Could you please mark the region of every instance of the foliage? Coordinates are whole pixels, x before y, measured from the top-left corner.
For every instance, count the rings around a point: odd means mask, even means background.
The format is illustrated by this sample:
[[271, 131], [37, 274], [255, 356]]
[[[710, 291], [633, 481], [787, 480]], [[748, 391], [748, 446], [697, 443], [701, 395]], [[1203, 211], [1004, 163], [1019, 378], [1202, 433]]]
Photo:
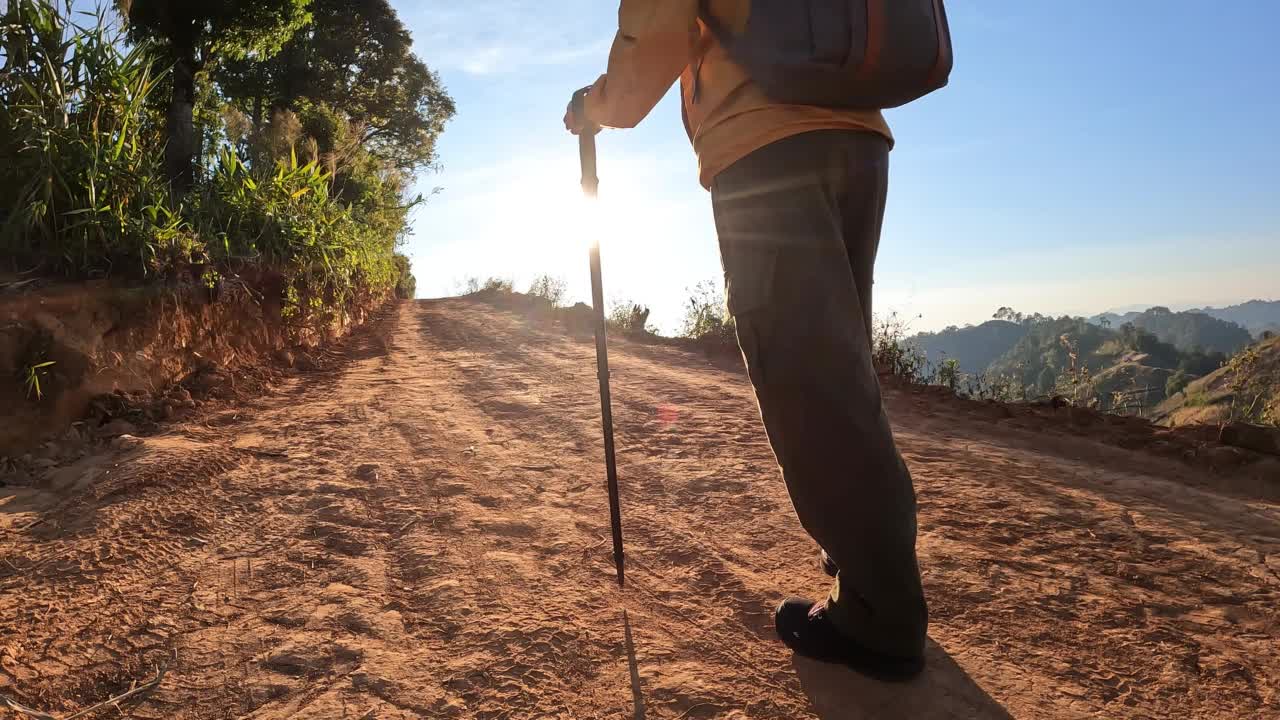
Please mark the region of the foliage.
[[197, 203], [201, 237], [207, 238], [212, 255], [232, 266], [249, 262], [283, 269], [289, 280], [286, 309], [291, 315], [298, 311], [304, 319], [312, 319], [316, 312], [336, 313], [362, 288], [392, 288], [401, 275], [393, 259], [396, 238], [378, 234], [377, 229], [359, 220], [357, 211], [329, 194], [330, 176], [313, 160], [303, 164], [293, 152], [288, 159], [279, 161], [273, 171], [250, 169], [234, 154], [226, 150]]
[[160, 76], [144, 45], [123, 50], [105, 17], [96, 15], [94, 24], [83, 28], [69, 23], [67, 13], [46, 0], [15, 0], [0, 19], [5, 27], [4, 64], [0, 77], [0, 187], [6, 189], [0, 201], [0, 246], [11, 259], [28, 265], [43, 264], [46, 270], [80, 274], [104, 273], [113, 270], [139, 273], [161, 269], [173, 258], [195, 259], [201, 253], [183, 218], [171, 210], [155, 152], [161, 140], [146, 102]]
[[1152, 333], [1127, 322], [1120, 328], [1118, 340], [1121, 348], [1128, 351], [1145, 355], [1143, 359], [1144, 364], [1155, 367], [1181, 370], [1192, 375], [1198, 376], [1206, 374], [1220, 367], [1227, 357], [1223, 354], [1218, 352], [1206, 352], [1198, 348], [1188, 352], [1181, 351], [1171, 344], [1161, 341]]
[[149, 42], [172, 70], [165, 128], [165, 163], [168, 176], [177, 194], [184, 195], [195, 182], [194, 162], [198, 153], [194, 116], [198, 96], [197, 75], [223, 59], [237, 59], [251, 56], [268, 57], [277, 52], [288, 39], [312, 18], [306, 9], [310, 0], [154, 0], [118, 0], [119, 8], [128, 20], [133, 40]]
[[1021, 325], [1029, 325], [1043, 322], [1052, 319], [1037, 313], [1028, 316], [1007, 306], [1002, 306], [993, 315], [993, 320], [1003, 321]]
[[872, 341], [873, 359], [876, 366], [884, 371], [914, 383], [924, 383], [931, 374], [927, 368], [927, 358], [923, 350], [914, 342], [907, 339], [909, 323], [896, 313], [892, 313], [874, 323]]
[[962, 397], [1008, 403], [1027, 400], [1026, 387], [1012, 374], [997, 374], [988, 373], [979, 375], [963, 375], [963, 390], [959, 393]]
[[728, 312], [723, 295], [715, 283], [705, 280], [689, 291], [681, 335], [686, 338], [702, 341], [708, 341], [726, 345], [736, 345], [736, 324]]
[[1016, 394], [1032, 396], [1045, 396], [1080, 387], [1086, 378], [1115, 363], [1119, 346], [1107, 346], [1107, 341], [1114, 339], [1114, 332], [1089, 323], [1082, 318], [1063, 317], [1052, 319], [1040, 316], [1028, 324], [1026, 334], [989, 366], [986, 374], [1009, 379], [1016, 384]]
[[948, 388], [954, 393], [958, 392], [962, 375], [959, 369], [959, 362], [954, 358], [947, 358], [936, 368], [936, 380], [937, 384]]
[[[87, 27], [70, 23], [71, 8], [51, 0], [14, 0], [0, 15], [0, 188], [0, 253], [17, 267], [80, 277], [107, 275], [198, 282], [217, 288], [219, 278], [244, 272], [282, 278], [287, 314], [307, 320], [341, 317], [345, 305], [357, 296], [395, 291], [410, 297], [416, 288], [406, 260], [394, 254], [408, 227], [408, 214], [421, 198], [405, 198], [410, 172], [373, 152], [378, 147], [344, 109], [304, 99], [258, 123], [227, 103], [204, 73], [182, 80], [174, 76], [218, 58], [267, 58], [307, 21], [306, 0], [273, 0], [259, 4], [225, 0], [194, 4], [145, 0], [120, 4], [131, 20], [132, 44], [122, 42], [111, 21], [100, 12]], [[194, 95], [181, 98], [188, 120], [200, 121], [200, 171], [173, 185], [161, 159], [185, 139], [175, 136], [174, 107], [157, 107], [156, 98], [187, 80]]]
[[511, 279], [495, 277], [492, 276], [482, 281], [474, 277], [468, 278], [465, 288], [464, 294], [470, 295], [481, 294], [491, 295], [494, 294], [509, 294], [514, 292], [514, 283]]
[[952, 326], [933, 333], [921, 333], [914, 336], [911, 341], [920, 347], [930, 359], [945, 357], [956, 360], [961, 371], [979, 374], [984, 373], [990, 365], [1024, 336], [1029, 331], [1029, 324], [1019, 323], [1001, 319], [994, 319], [975, 326], [958, 327]]
[[484, 295], [493, 295], [510, 294], [514, 292], [514, 283], [511, 279], [492, 276], [484, 279], [474, 276], [469, 276], [460, 284], [455, 284], [458, 294], [463, 296]]
[[24, 371], [24, 384], [28, 398], [34, 397], [37, 401], [43, 399], [43, 391], [41, 385], [41, 378], [47, 374], [47, 369], [57, 363], [53, 361], [44, 361], [26, 367]]
[[1274, 371], [1268, 371], [1259, 346], [1253, 346], [1235, 355], [1227, 365], [1232, 395], [1228, 421], [1240, 421], [1262, 425], [1280, 425], [1280, 380]]
[[131, 24], [131, 34], [137, 39], [151, 39], [164, 43], [165, 50], [174, 54], [187, 50], [197, 53], [203, 63], [218, 57], [243, 58], [252, 55], [269, 55], [277, 52], [296, 31], [311, 20], [306, 8], [311, 0], [204, 0], [194, 3], [177, 0], [120, 0], [120, 8]]
[[1174, 374], [1170, 376], [1166, 383], [1165, 392], [1165, 397], [1171, 397], [1183, 391], [1194, 377], [1188, 373], [1183, 369], [1178, 369]]
[[567, 285], [564, 279], [543, 274], [534, 279], [528, 291], [529, 295], [547, 300], [553, 307], [563, 307], [567, 292]]
[[[1257, 424], [1277, 424], [1280, 420], [1280, 340], [1273, 339], [1261, 341], [1237, 353], [1219, 368], [1202, 377], [1195, 378], [1188, 372], [1189, 383], [1183, 388], [1180, 395], [1173, 395], [1156, 409], [1156, 415], [1163, 422], [1182, 424], [1183, 420], [1198, 421], [1210, 417], [1227, 422], [1245, 422]], [[1175, 371], [1166, 382], [1171, 385], [1182, 380]]]
[[1188, 407], [1201, 407], [1209, 405], [1211, 401], [1210, 400], [1207, 393], [1202, 390], [1202, 391], [1188, 393], [1184, 404]]
[[408, 258], [401, 254], [397, 253], [392, 256], [397, 275], [394, 290], [396, 297], [403, 299], [414, 299], [416, 295], [416, 279], [411, 271], [411, 264]]
[[1009, 402], [1027, 399], [1026, 389], [1013, 374], [979, 373], [963, 373], [958, 359], [944, 356], [936, 365], [929, 362], [925, 352], [918, 343], [920, 336], [908, 338], [909, 324], [895, 312], [877, 320], [873, 328], [873, 359], [877, 368], [911, 384], [934, 384], [944, 387], [961, 397]]
[[1237, 324], [1225, 321], [1200, 312], [1174, 312], [1165, 307], [1153, 307], [1134, 317], [1129, 323], [1152, 334], [1161, 341], [1169, 344], [1182, 352], [1202, 352], [1231, 354], [1250, 344], [1253, 339], [1249, 331]]
[[287, 109], [297, 111], [303, 104], [326, 105], [337, 110], [355, 127], [354, 138], [380, 160], [406, 172], [435, 163], [435, 141], [454, 112], [454, 103], [444, 90], [437, 75], [412, 53], [412, 38], [387, 0], [311, 0], [308, 9], [313, 20], [283, 44], [279, 53], [268, 55], [258, 54], [221, 65], [213, 76], [231, 103], [259, 123], [265, 112]]
[[656, 334], [656, 329], [647, 324], [650, 313], [649, 308], [630, 301], [616, 302], [611, 306], [607, 318], [608, 327], [624, 334]]

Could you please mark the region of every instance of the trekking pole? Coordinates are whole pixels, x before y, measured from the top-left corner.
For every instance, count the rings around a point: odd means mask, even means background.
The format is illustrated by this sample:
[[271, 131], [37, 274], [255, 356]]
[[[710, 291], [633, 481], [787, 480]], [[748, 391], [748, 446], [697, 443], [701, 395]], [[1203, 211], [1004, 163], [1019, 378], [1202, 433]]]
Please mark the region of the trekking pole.
[[[593, 234], [600, 230], [592, 226], [593, 237], [590, 249], [590, 266], [595, 324], [595, 335], [597, 366], [601, 404], [605, 456], [611, 519], [614, 559], [619, 587], [624, 586], [624, 557], [611, 404], [605, 318], [603, 297], [599, 238]], [[596, 130], [588, 128], [579, 134], [581, 173], [581, 185], [588, 202], [596, 202], [598, 187], [595, 138]]]

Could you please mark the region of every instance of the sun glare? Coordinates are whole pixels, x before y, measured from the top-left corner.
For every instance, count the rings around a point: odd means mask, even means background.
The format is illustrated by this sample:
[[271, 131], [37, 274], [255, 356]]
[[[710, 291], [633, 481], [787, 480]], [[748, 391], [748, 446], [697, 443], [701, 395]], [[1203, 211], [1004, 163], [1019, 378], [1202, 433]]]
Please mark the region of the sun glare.
[[[531, 176], [511, 183], [506, 190], [496, 193], [500, 199], [486, 223], [491, 229], [491, 248], [495, 268], [501, 266], [517, 276], [518, 283], [525, 278], [544, 273], [565, 278], [574, 287], [587, 278], [588, 252], [594, 242], [607, 248], [609, 232], [626, 234], [625, 229], [606, 227], [605, 214], [618, 208], [607, 197], [587, 198], [576, 182], [565, 182], [563, 178]], [[618, 278], [626, 270], [616, 266], [611, 273]]]

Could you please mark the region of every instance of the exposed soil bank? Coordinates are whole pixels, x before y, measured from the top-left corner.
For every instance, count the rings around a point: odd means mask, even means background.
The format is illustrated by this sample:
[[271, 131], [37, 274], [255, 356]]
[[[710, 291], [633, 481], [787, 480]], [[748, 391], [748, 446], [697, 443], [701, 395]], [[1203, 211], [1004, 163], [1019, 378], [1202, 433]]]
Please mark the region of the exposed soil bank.
[[[109, 394], [157, 396], [177, 381], [188, 377], [205, 385], [241, 369], [259, 367], [272, 356], [288, 364], [367, 319], [369, 312], [386, 301], [386, 296], [360, 298], [341, 314], [303, 321], [287, 317], [279, 301], [280, 287], [266, 279], [252, 284], [238, 281], [214, 292], [202, 287], [123, 287], [104, 281], [49, 286], [34, 290], [16, 283], [0, 287], [0, 455], [22, 455], [89, 414], [96, 398]], [[182, 393], [158, 411], [166, 416], [193, 401]], [[102, 423], [110, 420], [108, 406], [128, 401], [106, 402], [95, 414]], [[39, 391], [29, 380], [34, 373]], [[4, 292], [17, 284], [22, 289]]]

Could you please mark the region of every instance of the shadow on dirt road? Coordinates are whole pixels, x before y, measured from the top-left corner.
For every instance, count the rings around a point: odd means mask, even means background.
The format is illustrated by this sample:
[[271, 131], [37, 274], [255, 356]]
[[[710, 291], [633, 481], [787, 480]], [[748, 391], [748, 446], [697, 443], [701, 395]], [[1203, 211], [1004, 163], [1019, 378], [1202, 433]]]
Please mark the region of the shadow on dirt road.
[[984, 690], [936, 643], [930, 640], [927, 649], [927, 667], [921, 676], [908, 683], [885, 683], [870, 679], [845, 668], [797, 657], [792, 661], [803, 690], [813, 706], [809, 709], [821, 720], [938, 720], [956, 718], [979, 720], [1011, 720], [1013, 716]]

